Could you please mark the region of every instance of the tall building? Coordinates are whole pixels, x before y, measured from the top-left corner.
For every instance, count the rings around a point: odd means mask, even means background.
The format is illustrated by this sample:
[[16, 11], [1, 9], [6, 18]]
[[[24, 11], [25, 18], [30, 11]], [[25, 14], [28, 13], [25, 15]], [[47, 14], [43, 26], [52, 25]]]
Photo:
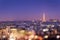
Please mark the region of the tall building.
[[46, 17], [45, 13], [43, 13], [42, 20], [42, 22], [46, 22]]

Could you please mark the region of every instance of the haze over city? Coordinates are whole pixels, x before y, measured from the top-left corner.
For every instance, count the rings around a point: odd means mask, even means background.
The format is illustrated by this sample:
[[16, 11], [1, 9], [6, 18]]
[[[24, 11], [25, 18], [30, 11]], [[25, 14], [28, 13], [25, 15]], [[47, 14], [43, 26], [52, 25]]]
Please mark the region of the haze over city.
[[42, 18], [43, 13], [45, 13], [48, 21], [49, 18], [50, 19], [60, 19], [59, 16], [60, 18], [60, 10], [59, 12], [60, 8], [60, 0], [0, 0], [0, 21], [11, 20], [34, 20], [32, 19], [38, 20]]

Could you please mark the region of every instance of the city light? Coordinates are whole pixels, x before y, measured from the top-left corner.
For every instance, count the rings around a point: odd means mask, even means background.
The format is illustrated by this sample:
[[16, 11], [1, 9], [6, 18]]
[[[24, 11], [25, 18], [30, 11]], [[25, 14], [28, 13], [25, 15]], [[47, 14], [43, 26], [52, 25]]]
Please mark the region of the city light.
[[3, 38], [6, 38], [5, 34], [4, 36], [3, 34]]
[[56, 38], [59, 39], [60, 37], [60, 35], [57, 35]]
[[47, 29], [43, 29], [43, 32], [45, 32], [49, 30], [50, 29], [45, 28]]
[[44, 38], [48, 38], [48, 35], [45, 35]]
[[33, 38], [37, 39], [39, 37], [37, 35]]

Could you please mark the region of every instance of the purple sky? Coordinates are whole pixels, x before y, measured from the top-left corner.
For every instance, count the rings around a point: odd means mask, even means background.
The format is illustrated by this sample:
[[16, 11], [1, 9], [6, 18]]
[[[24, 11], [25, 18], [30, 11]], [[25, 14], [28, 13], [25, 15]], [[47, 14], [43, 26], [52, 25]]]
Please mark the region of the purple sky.
[[4, 20], [2, 21], [7, 20], [31, 20], [35, 19], [38, 20], [42, 18], [42, 14], [45, 13], [46, 13], [47, 20], [48, 19], [52, 19], [53, 18], [60, 19], [60, 0], [0, 0], [0, 21]]

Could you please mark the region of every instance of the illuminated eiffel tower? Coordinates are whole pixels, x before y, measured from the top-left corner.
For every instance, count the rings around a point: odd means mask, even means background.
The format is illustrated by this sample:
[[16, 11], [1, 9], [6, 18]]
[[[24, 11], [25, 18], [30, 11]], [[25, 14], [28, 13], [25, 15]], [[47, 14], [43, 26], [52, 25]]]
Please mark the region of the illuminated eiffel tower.
[[42, 20], [42, 22], [46, 22], [46, 17], [45, 13], [43, 13]]

